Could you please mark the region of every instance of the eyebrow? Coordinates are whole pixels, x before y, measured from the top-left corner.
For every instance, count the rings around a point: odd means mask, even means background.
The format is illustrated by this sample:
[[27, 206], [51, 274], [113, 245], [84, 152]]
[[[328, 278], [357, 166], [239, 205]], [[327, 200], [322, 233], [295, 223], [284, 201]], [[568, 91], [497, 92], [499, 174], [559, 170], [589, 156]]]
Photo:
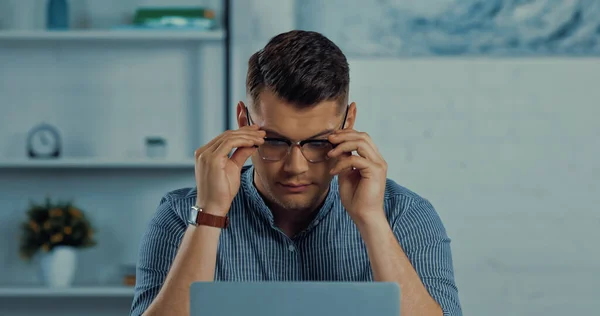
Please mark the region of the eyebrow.
[[[305, 139], [313, 139], [331, 133], [335, 131], [334, 129], [328, 129]], [[263, 130], [269, 134], [271, 134], [281, 138], [289, 139], [289, 138], [283, 135], [282, 135], [275, 131], [271, 130], [267, 128], [262, 128], [262, 130]]]

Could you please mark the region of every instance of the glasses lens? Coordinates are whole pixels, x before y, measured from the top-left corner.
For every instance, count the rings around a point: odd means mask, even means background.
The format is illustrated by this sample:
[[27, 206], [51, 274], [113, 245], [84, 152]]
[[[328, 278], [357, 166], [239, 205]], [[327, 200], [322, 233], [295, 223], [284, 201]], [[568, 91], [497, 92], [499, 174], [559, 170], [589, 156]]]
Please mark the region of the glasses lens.
[[309, 161], [314, 162], [323, 161], [327, 159], [327, 153], [333, 149], [333, 145], [329, 141], [323, 140], [313, 140], [305, 143], [302, 149], [305, 156]]
[[264, 144], [258, 147], [259, 152], [263, 159], [268, 160], [279, 160], [286, 156], [289, 147], [288, 143], [282, 140], [266, 138]]

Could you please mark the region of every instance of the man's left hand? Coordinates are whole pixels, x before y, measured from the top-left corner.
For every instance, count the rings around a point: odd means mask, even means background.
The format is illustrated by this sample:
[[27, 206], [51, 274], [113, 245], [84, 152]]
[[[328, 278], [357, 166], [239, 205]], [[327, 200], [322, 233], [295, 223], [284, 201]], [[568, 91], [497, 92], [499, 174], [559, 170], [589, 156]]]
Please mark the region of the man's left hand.
[[[334, 131], [328, 140], [337, 146], [327, 154], [332, 158], [338, 158], [337, 162], [331, 171], [333, 175], [338, 175], [339, 190], [342, 203], [355, 223], [361, 223], [371, 218], [383, 215], [383, 207], [387, 173], [387, 164], [368, 134], [364, 132], [359, 132], [352, 129]], [[353, 155], [354, 150], [359, 155]]]

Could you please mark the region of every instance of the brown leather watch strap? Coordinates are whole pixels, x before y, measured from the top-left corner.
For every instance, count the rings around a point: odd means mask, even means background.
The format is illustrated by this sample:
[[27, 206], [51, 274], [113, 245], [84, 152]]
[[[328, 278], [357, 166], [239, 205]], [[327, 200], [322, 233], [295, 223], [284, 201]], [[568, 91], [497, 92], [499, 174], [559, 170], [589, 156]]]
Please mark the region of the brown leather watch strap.
[[202, 225], [215, 227], [222, 228], [227, 228], [229, 224], [229, 218], [226, 216], [219, 216], [203, 212], [204, 211], [200, 210], [197, 215], [196, 222], [197, 225]]

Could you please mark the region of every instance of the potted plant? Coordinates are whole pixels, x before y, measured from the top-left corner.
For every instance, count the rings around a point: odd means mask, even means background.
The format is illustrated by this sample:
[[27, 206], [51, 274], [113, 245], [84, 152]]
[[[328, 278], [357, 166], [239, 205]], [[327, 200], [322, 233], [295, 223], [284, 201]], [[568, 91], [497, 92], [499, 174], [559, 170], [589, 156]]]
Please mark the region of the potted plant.
[[29, 262], [40, 252], [40, 260], [41, 274], [44, 281], [49, 287], [68, 287], [72, 282], [77, 263], [76, 249], [88, 248], [96, 245], [94, 238], [94, 229], [81, 209], [75, 206], [72, 201], [53, 203], [48, 197], [44, 204], [36, 204], [32, 202], [27, 212], [27, 219], [22, 225], [22, 233], [20, 247], [20, 257]]

